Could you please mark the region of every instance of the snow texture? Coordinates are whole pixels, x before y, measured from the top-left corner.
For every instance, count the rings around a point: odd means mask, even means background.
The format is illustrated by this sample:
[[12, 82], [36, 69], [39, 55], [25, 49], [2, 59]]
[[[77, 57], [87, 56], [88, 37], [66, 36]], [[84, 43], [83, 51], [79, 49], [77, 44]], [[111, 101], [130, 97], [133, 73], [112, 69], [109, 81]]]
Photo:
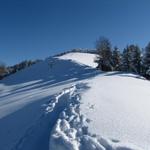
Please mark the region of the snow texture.
[[109, 73], [103, 73], [93, 68], [97, 65], [94, 62], [95, 54], [70, 53], [57, 58], [52, 57], [47, 59], [8, 77], [0, 81], [0, 150], [82, 150], [142, 150], [150, 150], [150, 114], [149, 107], [150, 103], [149, 99], [150, 95], [150, 83], [139, 76], [131, 74], [125, 74], [117, 72]]
[[87, 53], [83, 53], [77, 52], [75, 53], [71, 52], [73, 53], [69, 53], [65, 55], [60, 56], [59, 59], [70, 60], [74, 61], [80, 64], [92, 67], [92, 68], [96, 68], [97, 67], [97, 63], [94, 62], [95, 58], [96, 60], [96, 55], [94, 54]]
[[77, 86], [71, 87], [71, 88], [64, 91], [59, 95], [59, 98], [63, 97], [67, 98], [68, 103], [68, 107], [61, 113], [59, 118], [52, 132], [50, 139], [50, 150], [86, 150], [136, 150], [142, 150], [142, 149], [135, 146], [130, 143], [122, 143], [117, 140], [112, 140], [106, 139], [95, 134], [90, 133], [88, 129], [88, 123], [90, 120], [86, 118], [81, 113], [80, 108], [80, 104], [81, 96], [80, 98], [81, 91], [83, 92], [82, 87], [84, 90], [88, 88], [87, 86], [75, 85]]

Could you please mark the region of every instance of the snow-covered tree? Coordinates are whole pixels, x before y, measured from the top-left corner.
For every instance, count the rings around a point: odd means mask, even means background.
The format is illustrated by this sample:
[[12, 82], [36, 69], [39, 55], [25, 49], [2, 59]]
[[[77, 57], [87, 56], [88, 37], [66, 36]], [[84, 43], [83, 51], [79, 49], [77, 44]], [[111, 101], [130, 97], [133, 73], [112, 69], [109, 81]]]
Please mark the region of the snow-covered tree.
[[125, 71], [130, 71], [130, 65], [131, 60], [130, 56], [131, 58], [130, 53], [128, 45], [123, 51], [122, 56], [122, 70]]
[[130, 45], [131, 53], [132, 57], [131, 55], [132, 60], [131, 61], [131, 65], [133, 72], [135, 72], [140, 74], [141, 70], [141, 52], [140, 48], [136, 45]]
[[145, 49], [145, 52], [143, 58], [144, 74], [149, 76], [150, 64], [150, 42], [149, 42]]
[[136, 45], [130, 45], [126, 47], [123, 52], [122, 65], [124, 71], [139, 73], [140, 73], [141, 67], [141, 53], [140, 48]]
[[117, 71], [121, 70], [121, 54], [118, 48], [116, 47], [114, 47], [114, 49], [112, 53], [112, 58], [113, 66], [113, 70]]
[[98, 64], [97, 68], [102, 70], [105, 71], [111, 71], [113, 67], [112, 60], [112, 50], [110, 41], [106, 38], [103, 37], [99, 38], [96, 42], [96, 47], [98, 55], [96, 62], [98, 63]]

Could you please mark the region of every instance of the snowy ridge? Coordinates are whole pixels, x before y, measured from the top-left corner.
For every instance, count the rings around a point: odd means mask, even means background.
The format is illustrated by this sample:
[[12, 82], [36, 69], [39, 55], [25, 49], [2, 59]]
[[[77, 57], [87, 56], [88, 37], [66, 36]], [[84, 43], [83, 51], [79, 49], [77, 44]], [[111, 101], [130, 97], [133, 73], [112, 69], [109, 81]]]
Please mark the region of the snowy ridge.
[[75, 53], [71, 52], [73, 53], [68, 53], [64, 55], [57, 57], [60, 59], [67, 60], [71, 60], [80, 64], [83, 65], [89, 66], [93, 68], [96, 68], [97, 64], [97, 63], [94, 62], [95, 58], [96, 58], [96, 54], [85, 53], [77, 52]]
[[[66, 101], [68, 101], [68, 104], [64, 111], [61, 113], [59, 118], [51, 134], [50, 139], [49, 150], [143, 150], [140, 148], [135, 146], [130, 143], [123, 143], [117, 140], [110, 140], [91, 133], [89, 132], [88, 127], [88, 123], [90, 123], [90, 119], [86, 118], [81, 114], [80, 109], [80, 105], [81, 95], [80, 95], [87, 87], [88, 86], [81, 84], [77, 84], [79, 85], [75, 85], [68, 89], [63, 90], [60, 94], [56, 96], [56, 103], [59, 101], [57, 100], [63, 97], [67, 98]], [[54, 105], [56, 104], [49, 104], [52, 106], [47, 109], [51, 111]]]

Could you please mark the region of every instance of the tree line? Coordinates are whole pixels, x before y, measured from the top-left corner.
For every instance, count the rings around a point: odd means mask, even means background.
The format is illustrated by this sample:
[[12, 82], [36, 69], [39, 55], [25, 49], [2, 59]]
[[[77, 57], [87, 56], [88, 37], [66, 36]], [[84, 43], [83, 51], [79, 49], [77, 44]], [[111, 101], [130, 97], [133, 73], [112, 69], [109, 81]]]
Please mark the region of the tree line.
[[33, 60], [35, 61], [31, 60], [27, 60], [23, 61], [19, 63], [12, 66], [5, 67], [7, 66], [5, 64], [1, 62], [0, 65], [0, 79], [3, 79], [5, 77], [15, 73], [32, 65], [40, 61], [41, 60]]
[[119, 50], [118, 47], [116, 47], [112, 48], [111, 42], [107, 38], [103, 37], [100, 37], [96, 42], [96, 47], [97, 55], [96, 60], [95, 60], [98, 64], [97, 68], [103, 71], [119, 71], [135, 73], [143, 76], [147, 78], [148, 79], [150, 79], [150, 41], [145, 48], [141, 50], [139, 46], [134, 44], [128, 45], [122, 50], [124, 51]]

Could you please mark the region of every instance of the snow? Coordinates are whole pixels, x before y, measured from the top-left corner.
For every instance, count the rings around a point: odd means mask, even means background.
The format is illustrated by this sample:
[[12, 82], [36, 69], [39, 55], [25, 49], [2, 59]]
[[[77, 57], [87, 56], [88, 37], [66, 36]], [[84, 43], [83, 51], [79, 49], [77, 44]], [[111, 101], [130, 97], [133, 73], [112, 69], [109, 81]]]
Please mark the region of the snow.
[[82, 99], [81, 112], [87, 117], [91, 119], [89, 126], [90, 132], [94, 133], [98, 133], [103, 136], [112, 139], [116, 139], [122, 141], [129, 142], [139, 146], [146, 150], [150, 149], [150, 113], [149, 109], [150, 103], [149, 99], [150, 95], [150, 82], [142, 79], [136, 78], [135, 75], [127, 74], [111, 73], [113, 74], [106, 74], [100, 75], [93, 79], [89, 81], [89, 86], [91, 87], [88, 92], [86, 92], [82, 95]]
[[[70, 102], [66, 108], [60, 115], [60, 117], [57, 122], [55, 126], [51, 135], [50, 142], [50, 150], [56, 150], [54, 149], [61, 150], [85, 150], [83, 149], [90, 150], [107, 150], [105, 149], [112, 150], [142, 150], [142, 148], [140, 148], [126, 141], [127, 142], [121, 142], [118, 140], [112, 139], [108, 139], [103, 137], [104, 136], [102, 131], [101, 134], [102, 136], [99, 136], [95, 134], [92, 134], [92, 130], [89, 128], [89, 124], [87, 124], [91, 121], [84, 116], [87, 116], [83, 113], [81, 107], [80, 109], [80, 104], [82, 97], [81, 95], [89, 88], [85, 84], [79, 85], [81, 84], [78, 84], [74, 86], [76, 87], [70, 88], [71, 93], [70, 91], [69, 93], [63, 92], [68, 95], [67, 96], [67, 100], [71, 101]], [[95, 115], [97, 116], [97, 114], [92, 114], [92, 116]], [[111, 125], [110, 123], [110, 127], [112, 128]]]
[[85, 53], [83, 53], [77, 52], [73, 53], [74, 52], [70, 53], [60, 56], [59, 59], [70, 60], [72, 60], [78, 63], [89, 66], [95, 68], [97, 67], [97, 65], [94, 61], [96, 57], [96, 55], [95, 54]]
[[93, 68], [97, 66], [94, 62], [95, 54], [77, 53], [71, 53], [55, 58], [51, 57], [28, 68], [6, 78], [0, 81], [0, 149], [3, 150], [83, 150], [150, 150], [150, 113], [149, 109], [150, 103], [149, 99], [150, 95], [150, 82], [137, 75], [116, 72], [106, 73], [98, 71]]
[[[56, 95], [64, 89], [72, 86], [75, 82], [79, 82], [84, 79], [92, 77], [96, 75], [96, 70], [91, 68], [87, 66], [82, 66], [69, 60], [62, 60], [55, 58], [49, 58], [42, 62], [40, 62], [28, 68], [10, 76], [0, 81], [0, 149], [5, 150], [15, 149], [15, 150], [19, 149], [23, 150], [25, 149], [32, 150], [37, 149], [35, 150], [48, 149], [50, 133], [57, 120], [59, 115], [65, 107], [64, 101], [59, 103], [52, 103], [55, 101], [55, 93]], [[52, 110], [51, 113], [47, 113], [49, 111]], [[51, 108], [55, 106], [55, 109]], [[63, 70], [67, 67], [68, 69]]]

